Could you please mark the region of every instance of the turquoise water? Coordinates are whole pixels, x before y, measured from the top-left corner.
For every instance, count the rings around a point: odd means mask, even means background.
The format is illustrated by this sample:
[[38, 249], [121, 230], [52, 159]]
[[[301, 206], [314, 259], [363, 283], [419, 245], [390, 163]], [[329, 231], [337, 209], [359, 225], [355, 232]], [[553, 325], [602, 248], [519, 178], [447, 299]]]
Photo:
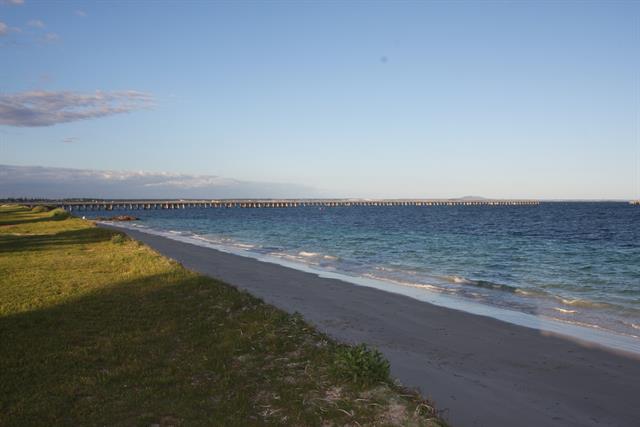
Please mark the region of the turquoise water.
[[[543, 203], [537, 206], [323, 207], [245, 209], [239, 208], [195, 208], [180, 210], [137, 210], [130, 213], [143, 219], [134, 226], [159, 231], [168, 236], [189, 236], [198, 241], [225, 247], [251, 255], [265, 256], [321, 271], [385, 281], [391, 286], [408, 287], [416, 291], [446, 295], [490, 307], [510, 310], [634, 337], [640, 336], [640, 207], [622, 203]], [[107, 216], [115, 212], [87, 212], [86, 215]]]

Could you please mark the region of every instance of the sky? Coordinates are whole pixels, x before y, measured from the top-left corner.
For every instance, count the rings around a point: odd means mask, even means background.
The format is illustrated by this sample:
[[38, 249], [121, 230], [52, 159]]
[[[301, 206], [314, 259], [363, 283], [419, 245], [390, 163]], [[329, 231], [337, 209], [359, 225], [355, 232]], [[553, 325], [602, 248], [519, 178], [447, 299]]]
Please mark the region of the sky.
[[[361, 2], [51, 2], [0, 0], [0, 166], [0, 197], [44, 194], [46, 185], [65, 195], [92, 196], [98, 180], [109, 180], [109, 197], [130, 196], [133, 187], [140, 198], [167, 188], [167, 197], [177, 193], [237, 197], [431, 197], [572, 198], [621, 199], [640, 198], [640, 2], [555, 1]], [[164, 188], [139, 182], [139, 176], [172, 177]]]

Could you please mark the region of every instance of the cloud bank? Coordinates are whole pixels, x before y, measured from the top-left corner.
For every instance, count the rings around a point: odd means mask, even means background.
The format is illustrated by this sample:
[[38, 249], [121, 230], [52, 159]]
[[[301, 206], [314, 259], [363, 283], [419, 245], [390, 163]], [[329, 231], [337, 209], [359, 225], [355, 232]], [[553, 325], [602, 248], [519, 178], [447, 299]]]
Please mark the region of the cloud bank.
[[117, 91], [111, 92], [97, 91], [93, 93], [83, 93], [68, 91], [51, 92], [47, 91], [30, 91], [21, 93], [7, 94], [0, 94], [0, 125], [5, 125], [21, 127], [31, 127], [50, 126], [56, 124], [102, 117], [131, 112], [153, 106], [153, 97], [149, 94], [136, 91]]
[[209, 175], [197, 175], [165, 173], [93, 170], [28, 166], [20, 166], [0, 165], [0, 198], [32, 197], [37, 198], [53, 198], [150, 199], [181, 199], [264, 198], [289, 198], [318, 197], [318, 192], [313, 188], [292, 184], [249, 182]]

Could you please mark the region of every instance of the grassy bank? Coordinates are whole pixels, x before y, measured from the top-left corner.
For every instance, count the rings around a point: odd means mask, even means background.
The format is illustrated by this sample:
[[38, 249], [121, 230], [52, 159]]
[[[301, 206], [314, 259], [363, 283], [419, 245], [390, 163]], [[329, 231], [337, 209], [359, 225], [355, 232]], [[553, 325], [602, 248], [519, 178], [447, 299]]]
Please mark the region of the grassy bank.
[[289, 315], [227, 285], [189, 271], [122, 234], [94, 227], [90, 222], [68, 217], [63, 211], [38, 212], [15, 206], [0, 206], [0, 417], [0, 425], [261, 425], [265, 423], [299, 425], [440, 425], [430, 406], [413, 393], [409, 393], [390, 383], [386, 362], [367, 348], [341, 346], [314, 330], [297, 315]]

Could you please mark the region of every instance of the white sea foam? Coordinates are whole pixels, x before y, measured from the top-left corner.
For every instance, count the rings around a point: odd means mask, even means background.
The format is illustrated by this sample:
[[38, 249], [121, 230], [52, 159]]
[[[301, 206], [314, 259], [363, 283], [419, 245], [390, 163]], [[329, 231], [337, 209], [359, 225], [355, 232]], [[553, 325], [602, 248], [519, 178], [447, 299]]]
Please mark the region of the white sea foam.
[[562, 303], [566, 305], [575, 307], [594, 308], [606, 308], [614, 306], [611, 304], [601, 302], [591, 301], [583, 299], [572, 299], [557, 297]]
[[628, 326], [634, 329], [640, 330], [640, 325], [632, 322], [627, 322], [623, 321], [622, 323], [623, 323]]
[[369, 273], [364, 273], [363, 276], [376, 280], [392, 283], [393, 284], [422, 289], [427, 289], [431, 291], [442, 293], [451, 293], [451, 291], [431, 284], [418, 283], [405, 281], [396, 279], [392, 279], [384, 277]]
[[553, 307], [554, 310], [567, 314], [573, 314], [577, 312], [576, 310], [571, 310], [557, 307]]
[[320, 254], [313, 252], [301, 251], [297, 254], [303, 257], [315, 257], [319, 255]]
[[459, 284], [474, 284], [477, 282], [458, 276], [452, 276], [448, 278], [453, 282]]
[[379, 266], [376, 266], [373, 268], [380, 271], [395, 272], [400, 270], [389, 267]]
[[249, 244], [241, 243], [234, 243], [234, 246], [245, 249], [251, 249], [256, 247], [257, 246]]

